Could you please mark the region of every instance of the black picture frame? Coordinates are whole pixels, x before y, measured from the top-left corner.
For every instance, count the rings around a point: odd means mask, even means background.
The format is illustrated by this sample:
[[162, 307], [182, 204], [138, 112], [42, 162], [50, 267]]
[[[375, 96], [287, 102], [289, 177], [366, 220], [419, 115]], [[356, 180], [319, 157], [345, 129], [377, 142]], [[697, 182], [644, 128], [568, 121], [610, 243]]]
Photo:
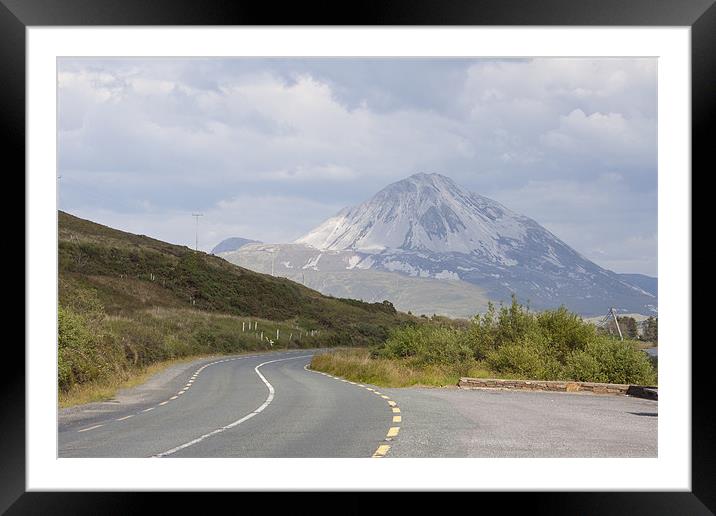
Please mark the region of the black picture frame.
[[[192, 25], [404, 25], [687, 26], [691, 28], [692, 113], [692, 167], [705, 167], [713, 146], [709, 135], [714, 133], [714, 99], [716, 91], [716, 62], [714, 40], [716, 33], [716, 7], [713, 0], [545, 0], [539, 2], [523, 0], [413, 0], [367, 1], [349, 4], [338, 2], [310, 2], [273, 4], [247, 1], [129, 0], [0, 0], [0, 110], [4, 127], [2, 144], [5, 161], [25, 170], [25, 29], [32, 26]], [[571, 514], [712, 514], [716, 509], [716, 457], [714, 453], [715, 425], [709, 383], [708, 341], [700, 341], [692, 349], [692, 492], [638, 492], [540, 493], [481, 494], [481, 506], [488, 496], [504, 507], [514, 507], [514, 503], [527, 503], [531, 513]], [[185, 495], [174, 493], [151, 495], [135, 493], [49, 493], [25, 492], [25, 355], [16, 348], [17, 357], [4, 356], [14, 367], [6, 370], [2, 389], [0, 455], [0, 511], [9, 514], [127, 514], [151, 507], [144, 498], [161, 496], [163, 505], [172, 501], [185, 512], [201, 506], [202, 502], [189, 502]], [[344, 504], [352, 512], [366, 513], [375, 509], [375, 503], [354, 492], [350, 504]], [[252, 503], [244, 498], [242, 506]]]

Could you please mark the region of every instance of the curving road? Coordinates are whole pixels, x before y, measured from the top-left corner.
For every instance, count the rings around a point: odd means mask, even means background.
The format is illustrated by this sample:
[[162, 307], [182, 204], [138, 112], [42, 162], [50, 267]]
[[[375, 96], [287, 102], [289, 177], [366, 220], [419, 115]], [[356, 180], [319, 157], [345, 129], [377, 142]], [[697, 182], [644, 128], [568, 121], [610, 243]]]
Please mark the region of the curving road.
[[58, 421], [58, 456], [63, 457], [540, 457], [648, 457], [657, 455], [658, 402], [621, 396], [602, 396], [583, 394], [492, 391], [468, 391], [456, 389], [381, 389], [348, 381], [306, 369], [314, 351], [301, 350], [205, 359], [170, 368], [139, 387], [119, 394], [113, 402], [95, 403], [60, 411]]

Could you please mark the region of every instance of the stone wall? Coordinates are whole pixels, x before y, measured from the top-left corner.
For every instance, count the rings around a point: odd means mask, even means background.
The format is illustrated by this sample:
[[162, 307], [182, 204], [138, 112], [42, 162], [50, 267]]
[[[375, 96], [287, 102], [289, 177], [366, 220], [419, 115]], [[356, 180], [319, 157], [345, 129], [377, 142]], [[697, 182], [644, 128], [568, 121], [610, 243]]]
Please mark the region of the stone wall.
[[588, 382], [564, 381], [520, 380], [486, 379], [464, 377], [459, 379], [458, 386], [464, 389], [500, 389], [565, 392], [587, 392], [597, 394], [631, 395], [651, 399], [657, 399], [657, 389], [652, 387], [637, 386], [625, 384], [615, 384]]

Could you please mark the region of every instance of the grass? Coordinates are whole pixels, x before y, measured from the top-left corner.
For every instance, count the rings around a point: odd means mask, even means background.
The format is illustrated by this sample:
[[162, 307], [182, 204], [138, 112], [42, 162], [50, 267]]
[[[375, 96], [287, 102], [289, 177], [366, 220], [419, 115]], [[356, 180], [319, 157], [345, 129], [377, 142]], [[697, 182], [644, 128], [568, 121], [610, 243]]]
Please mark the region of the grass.
[[87, 403], [105, 401], [114, 398], [119, 390], [138, 386], [144, 383], [155, 374], [159, 373], [172, 366], [208, 357], [208, 355], [193, 356], [156, 362], [139, 369], [127, 372], [123, 375], [113, 376], [80, 384], [75, 384], [67, 390], [59, 390], [58, 395], [58, 403], [60, 408], [65, 408]]
[[634, 346], [637, 349], [642, 350], [649, 349], [657, 347], [657, 343], [653, 342], [646, 341], [630, 340], [630, 341]]
[[441, 387], [457, 385], [459, 378], [464, 376], [482, 378], [490, 377], [491, 373], [480, 362], [474, 361], [465, 362], [460, 364], [420, 364], [407, 359], [401, 359], [371, 358], [370, 350], [366, 348], [353, 348], [349, 349], [340, 349], [314, 355], [310, 367], [315, 370], [320, 371], [361, 383], [366, 383], [384, 387], [401, 387], [420, 386]]

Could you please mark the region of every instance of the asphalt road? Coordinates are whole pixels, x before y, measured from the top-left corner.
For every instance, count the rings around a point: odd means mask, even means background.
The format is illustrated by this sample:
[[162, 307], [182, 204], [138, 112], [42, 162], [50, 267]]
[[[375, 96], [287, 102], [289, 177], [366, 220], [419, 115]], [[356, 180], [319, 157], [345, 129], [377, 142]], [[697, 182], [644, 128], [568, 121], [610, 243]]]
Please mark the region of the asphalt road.
[[173, 367], [157, 375], [142, 386], [122, 392], [113, 401], [60, 410], [58, 418], [58, 456], [63, 457], [491, 457], [656, 457], [658, 402], [630, 397], [588, 394], [437, 389], [386, 389], [360, 384], [305, 369], [313, 352], [303, 350], [207, 359]]

